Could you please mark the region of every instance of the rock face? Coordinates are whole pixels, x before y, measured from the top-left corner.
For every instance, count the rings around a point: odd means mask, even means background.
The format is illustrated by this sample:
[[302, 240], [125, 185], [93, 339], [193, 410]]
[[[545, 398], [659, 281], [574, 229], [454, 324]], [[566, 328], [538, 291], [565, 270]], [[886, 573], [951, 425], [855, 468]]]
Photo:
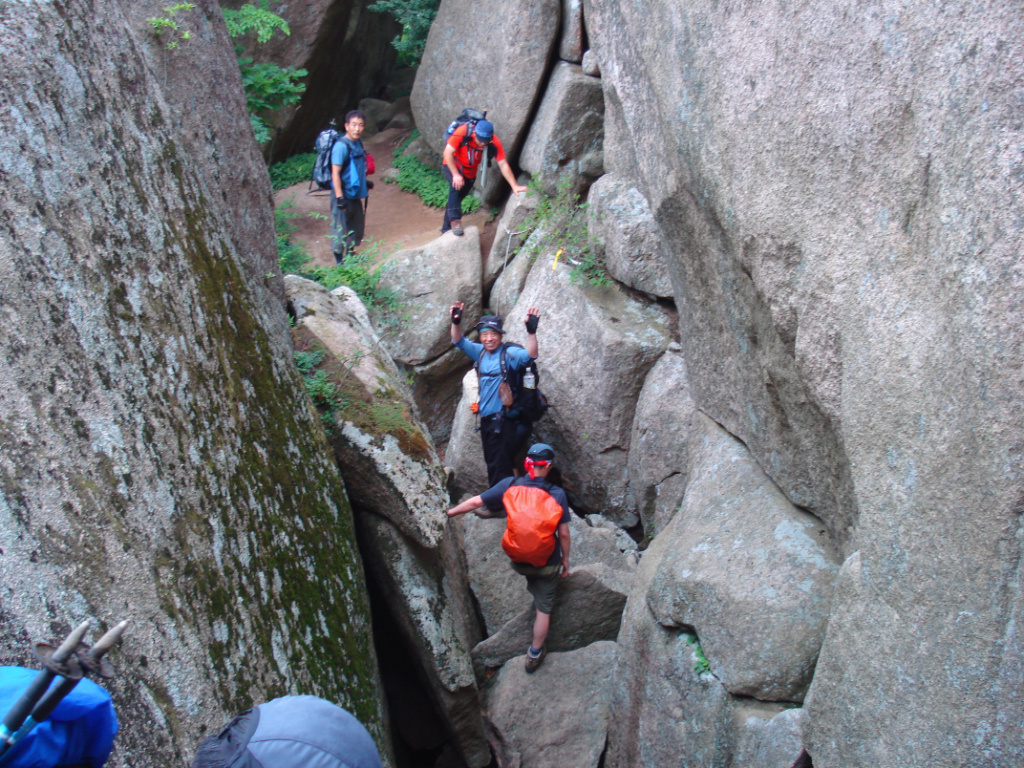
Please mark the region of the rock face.
[[540, 668], [530, 676], [524, 671], [522, 657], [503, 669], [487, 699], [487, 708], [503, 748], [499, 750], [504, 765], [518, 765], [545, 768], [572, 766], [576, 768], [597, 768], [604, 749], [609, 717], [610, 680], [616, 644], [609, 642], [598, 642], [570, 653], [550, 654]]
[[576, 191], [585, 190], [603, 171], [603, 116], [604, 108], [601, 81], [583, 73], [580, 66], [563, 61], [556, 64], [536, 117], [532, 123], [521, 156], [521, 166], [536, 178], [551, 195], [561, 184], [566, 184]]
[[539, 100], [547, 64], [557, 43], [562, 0], [447, 0], [440, 6], [429, 35], [412, 94], [412, 106], [415, 122], [425, 139], [437, 153], [443, 151], [443, 134], [449, 123], [467, 106], [485, 110], [507, 152], [514, 158], [523, 142], [534, 105]]
[[822, 520], [846, 561], [808, 701], [807, 747], [815, 767], [895, 765], [1018, 765], [1024, 755], [1024, 735], [1010, 724], [1022, 719], [1020, 539], [1021, 469], [1022, 316], [1020, 107], [1013, 85], [1024, 76], [1022, 20], [1009, 3], [995, 2], [964, 18], [957, 9], [916, 1], [895, 11], [882, 4], [753, 7], [657, 2], [642, 5], [591, 0], [585, 4], [588, 39], [601, 64], [606, 103], [605, 155], [614, 170], [637, 182], [666, 238], [690, 386], [698, 408], [738, 438], [791, 502]]
[[543, 390], [553, 406], [535, 428], [535, 434], [552, 444], [559, 457], [559, 465], [568, 490], [592, 504], [592, 508], [619, 524], [631, 525], [638, 521], [635, 503], [628, 492], [627, 458], [637, 398], [647, 373], [669, 345], [669, 320], [657, 306], [636, 300], [614, 285], [597, 287], [584, 280], [573, 283], [568, 266], [551, 267], [547, 255], [536, 262], [543, 267], [531, 269], [524, 290], [504, 323], [510, 340], [525, 340], [524, 321], [527, 307], [536, 306], [542, 311], [538, 333]]
[[811, 679], [824, 634], [838, 564], [827, 547], [828, 537], [820, 523], [794, 507], [765, 476], [740, 443], [698, 412], [690, 440], [690, 479], [683, 508], [660, 536], [667, 537], [673, 557], [665, 561], [654, 577], [646, 600], [661, 625], [693, 628], [700, 640], [713, 672], [730, 693], [766, 701], [801, 701]]
[[329, 437], [355, 508], [368, 570], [381, 597], [379, 610], [388, 612], [403, 633], [441, 719], [467, 764], [478, 768], [489, 763], [490, 754], [481, 719], [469, 651], [479, 638], [459, 546], [446, 532], [448, 497], [444, 486], [445, 476], [425, 426], [420, 422], [400, 372], [384, 351], [362, 304], [352, 289], [341, 287], [332, 292], [309, 280], [289, 275], [285, 282], [295, 317], [296, 348], [323, 354], [318, 367], [339, 388], [341, 405], [330, 415]]
[[662, 255], [663, 238], [646, 200], [638, 190], [616, 174], [607, 172], [590, 189], [587, 199], [588, 234], [597, 243], [597, 251], [603, 258], [607, 271], [615, 280], [637, 290], [656, 296], [664, 297], [673, 296], [673, 286]]
[[695, 409], [689, 390], [685, 360], [677, 344], [673, 343], [648, 374], [640, 394], [633, 423], [628, 464], [632, 494], [637, 503], [644, 531], [649, 535], [662, 531], [680, 507], [687, 484], [689, 459], [688, 448], [690, 425]]
[[381, 287], [393, 290], [402, 304], [404, 318], [400, 329], [383, 340], [394, 359], [410, 365], [422, 365], [451, 350], [449, 306], [460, 300], [466, 303], [464, 313], [469, 323], [480, 315], [481, 283], [481, 264], [478, 228], [470, 226], [461, 238], [448, 232], [423, 247], [399, 251], [388, 260], [380, 282]]
[[[345, 490], [293, 363], [283, 306], [267, 283], [265, 258], [274, 252], [269, 197], [266, 182], [247, 177], [256, 148], [221, 133], [202, 147], [182, 95], [190, 70], [149, 65], [148, 46], [119, 2], [6, 4], [0, 10], [0, 65], [5, 73], [4, 108], [0, 113], [0, 274], [4, 284], [0, 407], [0, 581], [4, 586], [0, 636], [7, 660], [29, 664], [28, 640], [51, 640], [86, 618], [105, 626], [123, 618], [133, 621], [123, 643], [110, 655], [120, 674], [114, 690], [121, 726], [112, 766], [147, 767], [189, 763], [196, 742], [253, 703], [302, 689], [342, 704], [367, 724], [388, 755], [362, 571]], [[214, 61], [233, 62], [215, 5], [197, 12], [196, 49], [222, 46], [204, 74], [228, 84], [238, 73]], [[222, 141], [236, 148], [241, 196], [226, 195], [226, 176], [208, 164]], [[240, 95], [228, 90], [208, 134], [247, 122]]]

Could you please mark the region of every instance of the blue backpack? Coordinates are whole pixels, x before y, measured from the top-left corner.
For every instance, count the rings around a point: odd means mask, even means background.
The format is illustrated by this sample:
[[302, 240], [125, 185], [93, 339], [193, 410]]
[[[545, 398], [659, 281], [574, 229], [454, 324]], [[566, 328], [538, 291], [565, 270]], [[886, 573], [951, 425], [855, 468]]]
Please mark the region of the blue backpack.
[[[109, 757], [118, 728], [118, 723], [110, 696], [105, 689], [88, 679], [82, 679], [60, 702], [49, 717], [40, 723], [4, 755], [3, 768], [32, 768], [74, 765], [102, 766]], [[38, 675], [38, 671], [19, 667], [0, 667], [0, 714], [8, 712]]]

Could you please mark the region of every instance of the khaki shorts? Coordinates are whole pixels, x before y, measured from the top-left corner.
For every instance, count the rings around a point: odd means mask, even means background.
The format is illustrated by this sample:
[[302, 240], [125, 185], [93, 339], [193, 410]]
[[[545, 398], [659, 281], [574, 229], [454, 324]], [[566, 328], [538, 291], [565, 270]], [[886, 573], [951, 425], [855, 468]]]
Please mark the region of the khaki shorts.
[[552, 611], [560, 572], [562, 567], [561, 563], [540, 567], [527, 564], [512, 562], [512, 568], [518, 573], [525, 576], [527, 580], [527, 589], [533, 597], [534, 607], [542, 613], [549, 615]]

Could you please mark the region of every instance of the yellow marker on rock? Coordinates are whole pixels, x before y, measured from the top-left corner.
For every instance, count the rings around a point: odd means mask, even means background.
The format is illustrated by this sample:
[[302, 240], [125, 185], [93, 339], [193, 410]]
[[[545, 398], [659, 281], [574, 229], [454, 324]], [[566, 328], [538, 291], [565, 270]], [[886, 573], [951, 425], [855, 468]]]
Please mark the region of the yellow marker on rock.
[[552, 267], [553, 271], [557, 266], [558, 260], [562, 253], [563, 253], [563, 249], [559, 249], [556, 253], [553, 262]]

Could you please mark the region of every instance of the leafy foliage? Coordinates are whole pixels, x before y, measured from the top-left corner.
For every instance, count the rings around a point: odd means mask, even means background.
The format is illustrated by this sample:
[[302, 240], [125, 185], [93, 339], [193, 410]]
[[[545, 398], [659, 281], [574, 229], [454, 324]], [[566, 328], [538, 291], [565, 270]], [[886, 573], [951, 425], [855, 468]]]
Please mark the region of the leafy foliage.
[[[301, 80], [308, 75], [307, 70], [281, 66], [272, 62], [256, 64], [253, 59], [242, 56], [243, 50], [242, 45], [235, 45], [252, 126], [258, 143], [269, 141], [271, 137], [269, 128], [259, 112], [274, 111], [297, 103], [307, 88]], [[253, 32], [259, 44], [267, 43], [278, 30], [286, 35], [291, 34], [287, 22], [269, 9], [270, 0], [254, 0], [236, 10], [224, 9], [223, 13], [229, 34], [234, 41]]]
[[711, 672], [710, 664], [703, 651], [698, 638], [693, 635], [686, 635], [686, 642], [691, 645], [694, 657], [694, 672], [699, 675]]
[[[440, 171], [426, 166], [414, 155], [406, 155], [396, 159], [394, 166], [399, 170], [398, 185], [404, 191], [417, 194], [427, 206], [443, 209], [447, 204], [449, 184]], [[462, 200], [462, 215], [470, 214], [479, 207], [481, 201], [470, 195]]]
[[386, 267], [376, 266], [384, 259], [379, 243], [371, 242], [363, 245], [360, 252], [348, 254], [339, 265], [332, 267], [317, 266], [304, 275], [331, 290], [341, 285], [349, 286], [383, 325], [398, 326], [401, 321], [402, 304], [397, 294], [392, 289], [380, 287], [380, 280]]
[[414, 128], [409, 137], [396, 149], [393, 154], [394, 159], [396, 160], [402, 156], [413, 141], [421, 135], [418, 128]]
[[164, 16], [154, 17], [147, 19], [154, 34], [159, 37], [167, 35], [166, 49], [172, 50], [179, 48], [181, 42], [191, 39], [191, 31], [185, 28], [178, 20], [178, 14], [189, 11], [195, 8], [195, 4], [190, 2], [183, 2], [164, 8]]
[[557, 250], [572, 267], [570, 278], [574, 282], [584, 277], [595, 285], [606, 285], [611, 282], [588, 234], [586, 215], [587, 203], [579, 203], [579, 195], [572, 192], [570, 179], [564, 178], [558, 185], [554, 196], [546, 194], [537, 180], [532, 180], [529, 185], [529, 194], [539, 196], [539, 203], [524, 222], [523, 229], [541, 232], [541, 239], [528, 238], [521, 249], [535, 258], [543, 248]]
[[254, 2], [243, 6], [237, 10], [227, 9], [222, 9], [223, 14], [230, 37], [236, 39], [251, 32], [256, 32], [257, 41], [261, 44], [268, 42], [276, 31], [280, 30], [286, 35], [290, 35], [290, 30], [286, 20], [269, 10], [269, 0], [259, 0], [258, 4]]
[[286, 160], [272, 165], [269, 170], [272, 187], [276, 191], [301, 183], [310, 181], [316, 160], [316, 153], [312, 152], [293, 156]]
[[279, 260], [279, 264], [282, 274], [300, 274], [302, 267], [311, 260], [304, 247], [292, 239], [297, 227], [292, 221], [300, 215], [298, 211], [294, 210], [294, 204], [289, 201], [275, 208], [275, 220], [276, 238]]
[[440, 0], [380, 0], [369, 6], [370, 10], [383, 13], [390, 13], [402, 24], [403, 32], [391, 42], [398, 53], [399, 63], [406, 66], [413, 66], [419, 63], [423, 53], [430, 28], [436, 15]]

